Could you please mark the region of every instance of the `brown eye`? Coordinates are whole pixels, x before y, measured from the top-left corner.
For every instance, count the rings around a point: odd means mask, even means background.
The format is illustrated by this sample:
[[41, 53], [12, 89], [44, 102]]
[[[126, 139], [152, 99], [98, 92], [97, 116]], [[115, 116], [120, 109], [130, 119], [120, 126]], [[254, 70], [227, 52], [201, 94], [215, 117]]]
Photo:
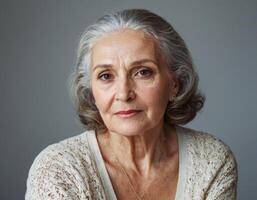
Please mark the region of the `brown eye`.
[[151, 71], [153, 70], [147, 69], [142, 69], [138, 71], [138, 73], [137, 71], [135, 75], [137, 76], [144, 77], [151, 76], [153, 72]]
[[110, 80], [112, 78], [112, 74], [108, 73], [104, 73], [99, 75], [99, 79], [105, 81]]

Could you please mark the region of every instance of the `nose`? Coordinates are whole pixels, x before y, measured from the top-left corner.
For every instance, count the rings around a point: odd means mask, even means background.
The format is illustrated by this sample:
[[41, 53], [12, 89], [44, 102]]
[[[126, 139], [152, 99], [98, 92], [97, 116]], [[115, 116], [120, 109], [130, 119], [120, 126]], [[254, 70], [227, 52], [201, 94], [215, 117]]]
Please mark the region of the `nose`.
[[134, 90], [133, 89], [133, 85], [132, 81], [127, 78], [121, 78], [117, 83], [116, 95], [115, 99], [119, 101], [130, 101], [134, 99], [136, 95], [135, 94]]

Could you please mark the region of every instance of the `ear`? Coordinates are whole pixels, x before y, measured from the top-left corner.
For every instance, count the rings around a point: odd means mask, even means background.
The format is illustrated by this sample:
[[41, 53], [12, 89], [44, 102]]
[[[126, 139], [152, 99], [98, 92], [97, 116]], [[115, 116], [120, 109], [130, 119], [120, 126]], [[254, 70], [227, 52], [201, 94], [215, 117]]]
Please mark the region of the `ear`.
[[169, 101], [174, 101], [174, 100], [176, 97], [178, 92], [179, 86], [178, 80], [173, 76], [172, 84], [169, 96]]

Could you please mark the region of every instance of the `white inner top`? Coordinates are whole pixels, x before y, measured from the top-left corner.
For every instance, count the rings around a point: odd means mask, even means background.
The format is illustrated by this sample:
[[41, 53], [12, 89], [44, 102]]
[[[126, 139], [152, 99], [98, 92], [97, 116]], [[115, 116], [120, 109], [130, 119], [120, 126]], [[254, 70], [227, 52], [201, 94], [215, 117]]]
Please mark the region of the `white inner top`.
[[[105, 165], [97, 140], [96, 135], [94, 131], [90, 131], [86, 134], [90, 149], [95, 159], [96, 165], [98, 169], [100, 177], [102, 181], [106, 196], [108, 200], [117, 200], [113, 187], [111, 183], [109, 175], [105, 166]], [[176, 132], [178, 137], [179, 153], [179, 175], [177, 185], [175, 200], [177, 200], [182, 199], [185, 186], [186, 164], [186, 145], [187, 143], [186, 136], [183, 132], [179, 126], [175, 126]]]

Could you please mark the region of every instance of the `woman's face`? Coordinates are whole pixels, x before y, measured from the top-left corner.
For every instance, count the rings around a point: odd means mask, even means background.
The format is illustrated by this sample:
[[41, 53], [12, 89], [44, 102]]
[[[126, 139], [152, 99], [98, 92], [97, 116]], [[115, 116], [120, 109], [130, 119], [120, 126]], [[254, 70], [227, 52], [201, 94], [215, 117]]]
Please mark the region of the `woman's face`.
[[91, 65], [91, 81], [92, 90], [96, 105], [105, 124], [108, 130], [123, 135], [128, 136], [139, 135], [146, 131], [162, 128], [163, 124], [164, 115], [169, 98], [172, 94], [173, 81], [166, 65], [163, 64], [157, 50], [156, 45], [154, 40], [141, 31], [137, 31], [128, 29], [112, 33], [99, 39], [92, 48]]

